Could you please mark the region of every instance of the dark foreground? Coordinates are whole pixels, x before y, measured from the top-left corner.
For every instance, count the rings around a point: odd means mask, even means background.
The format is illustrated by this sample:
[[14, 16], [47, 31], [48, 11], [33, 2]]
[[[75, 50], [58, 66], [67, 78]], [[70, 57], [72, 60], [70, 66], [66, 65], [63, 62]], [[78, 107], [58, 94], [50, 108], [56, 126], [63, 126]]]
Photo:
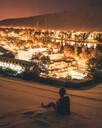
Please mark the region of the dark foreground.
[[94, 87], [86, 90], [70, 90], [72, 89], [67, 90], [67, 94], [69, 94], [71, 101], [71, 115], [62, 117], [54, 112], [53, 110], [45, 110], [40, 107], [40, 103], [43, 102], [48, 102], [49, 100], [53, 100], [55, 101], [58, 97], [58, 88], [56, 87], [51, 87], [51, 86], [40, 83], [34, 83], [18, 80], [18, 81], [6, 78], [0, 77], [0, 128], [55, 128], [59, 127], [60, 128], [68, 128], [66, 127], [73, 128], [101, 128], [102, 126], [102, 120], [101, 122], [102, 116], [102, 84], [98, 84]]

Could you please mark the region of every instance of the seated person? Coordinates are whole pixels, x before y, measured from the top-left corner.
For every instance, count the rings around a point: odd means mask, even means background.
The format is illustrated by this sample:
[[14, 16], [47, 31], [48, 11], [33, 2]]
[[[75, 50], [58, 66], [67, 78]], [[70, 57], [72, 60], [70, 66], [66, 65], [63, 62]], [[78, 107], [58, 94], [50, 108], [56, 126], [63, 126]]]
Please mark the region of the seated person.
[[69, 97], [65, 95], [66, 93], [65, 89], [63, 88], [62, 87], [59, 91], [59, 93], [60, 97], [56, 103], [52, 102], [51, 102], [47, 104], [46, 105], [42, 103], [43, 104], [41, 104], [43, 108], [50, 108], [51, 107], [60, 114], [65, 115], [71, 114], [70, 113], [70, 101]]

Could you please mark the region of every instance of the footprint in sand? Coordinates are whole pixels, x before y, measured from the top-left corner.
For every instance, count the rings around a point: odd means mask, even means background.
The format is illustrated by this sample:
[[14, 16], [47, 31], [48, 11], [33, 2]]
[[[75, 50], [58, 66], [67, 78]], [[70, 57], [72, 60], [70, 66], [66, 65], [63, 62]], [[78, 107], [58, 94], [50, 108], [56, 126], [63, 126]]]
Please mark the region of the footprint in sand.
[[0, 122], [0, 128], [5, 128], [10, 126], [10, 123], [8, 122]]
[[47, 120], [47, 117], [43, 115], [45, 114], [42, 112], [29, 111], [26, 112], [22, 113], [21, 113], [24, 117], [32, 119], [33, 118], [40, 118], [46, 120]]
[[35, 112], [33, 111], [27, 111], [20, 114], [24, 116], [22, 117], [28, 118], [32, 118], [32, 116], [33, 116]]
[[36, 118], [41, 118], [47, 120], [47, 118], [44, 114], [43, 112], [36, 112], [33, 117]]
[[41, 119], [35, 119], [33, 122], [33, 124], [38, 126], [40, 128], [50, 128], [50, 125], [48, 121]]
[[74, 116], [80, 117], [84, 119], [89, 119], [89, 117], [83, 115], [75, 112], [71, 112], [70, 116], [74, 117], [72, 116], [76, 117]]
[[23, 114], [21, 115], [30, 116], [32, 115], [36, 112], [32, 111], [28, 111], [20, 114]]

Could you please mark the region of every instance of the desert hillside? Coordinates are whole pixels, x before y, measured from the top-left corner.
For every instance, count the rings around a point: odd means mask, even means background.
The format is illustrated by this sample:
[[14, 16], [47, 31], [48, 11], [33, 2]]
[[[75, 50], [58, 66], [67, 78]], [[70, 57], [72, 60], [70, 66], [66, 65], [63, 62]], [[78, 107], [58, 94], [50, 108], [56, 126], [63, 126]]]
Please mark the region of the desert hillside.
[[102, 19], [101, 8], [95, 8], [93, 9], [92, 7], [91, 12], [89, 9], [85, 8], [80, 8], [82, 9], [78, 8], [80, 9], [75, 10], [77, 9], [62, 12], [58, 13], [42, 15], [29, 17], [25, 18], [9, 19], [1, 21], [0, 22], [0, 26], [5, 25], [10, 26], [14, 25], [12, 26], [32, 26], [42, 28], [61, 29], [65, 29], [70, 30], [72, 29], [77, 30], [93, 30], [100, 31], [102, 30], [102, 26], [101, 19]]

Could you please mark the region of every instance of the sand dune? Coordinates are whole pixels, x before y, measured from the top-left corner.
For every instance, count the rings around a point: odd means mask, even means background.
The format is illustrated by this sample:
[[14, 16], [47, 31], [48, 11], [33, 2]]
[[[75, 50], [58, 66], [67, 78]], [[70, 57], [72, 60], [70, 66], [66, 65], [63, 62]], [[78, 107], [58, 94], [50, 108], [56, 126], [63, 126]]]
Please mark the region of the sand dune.
[[78, 30], [91, 30], [89, 31], [93, 30], [100, 31], [102, 30], [102, 26], [101, 22], [102, 16], [101, 11], [102, 13], [102, 8], [100, 7], [91, 7], [89, 8], [85, 7], [83, 8], [79, 8], [62, 12], [51, 14], [42, 15], [38, 16], [34, 16], [25, 18], [9, 19], [1, 21], [0, 22], [0, 26], [4, 25], [9, 26], [31, 26], [41, 28], [45, 28], [58, 29], [62, 29], [73, 30], [71, 29]]
[[58, 97], [58, 88], [49, 86], [50, 85], [46, 85], [39, 83], [33, 83], [25, 81], [18, 81], [11, 79], [0, 77], [0, 128], [91, 128], [89, 127], [96, 128], [101, 128], [102, 126], [101, 120], [102, 118], [102, 112], [101, 114], [102, 106], [102, 84], [100, 84], [95, 87], [91, 88], [87, 90], [67, 90], [67, 94], [69, 94], [71, 101], [71, 115], [67, 116], [62, 116], [57, 113], [52, 109], [45, 109], [41, 108], [41, 102], [55, 101]]

